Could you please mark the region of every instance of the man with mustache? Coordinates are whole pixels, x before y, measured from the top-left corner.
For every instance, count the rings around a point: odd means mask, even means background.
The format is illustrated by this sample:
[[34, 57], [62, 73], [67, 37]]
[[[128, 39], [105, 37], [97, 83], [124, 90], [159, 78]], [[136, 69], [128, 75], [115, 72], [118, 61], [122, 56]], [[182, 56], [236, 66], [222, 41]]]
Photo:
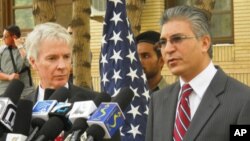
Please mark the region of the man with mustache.
[[225, 74], [221, 68], [215, 65], [212, 60], [212, 46], [209, 23], [207, 15], [199, 9], [187, 6], [178, 6], [168, 9], [163, 15], [161, 21], [161, 35], [159, 43], [163, 58], [170, 71], [175, 75], [179, 77], [179, 81], [161, 90], [154, 93], [151, 97], [146, 136], [146, 141], [226, 141], [230, 140], [230, 125], [235, 124], [250, 124], [250, 91], [249, 87]]

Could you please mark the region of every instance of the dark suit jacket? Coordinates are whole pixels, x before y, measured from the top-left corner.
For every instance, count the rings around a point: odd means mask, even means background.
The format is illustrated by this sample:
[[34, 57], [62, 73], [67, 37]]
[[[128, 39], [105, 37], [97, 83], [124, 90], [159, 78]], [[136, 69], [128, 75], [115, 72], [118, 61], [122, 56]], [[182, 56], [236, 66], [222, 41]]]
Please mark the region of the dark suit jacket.
[[[195, 114], [193, 118], [186, 134], [183, 141], [229, 141], [230, 134], [229, 130], [231, 124], [250, 124], [250, 91], [249, 87], [232, 78], [228, 76], [220, 69], [218, 70], [209, 86], [208, 87]], [[173, 141], [173, 130], [175, 119], [177, 100], [180, 88], [180, 84], [181, 83], [177, 82], [159, 91], [152, 95], [151, 100], [148, 119], [146, 137], [146, 141]]]
[[[69, 83], [69, 89], [70, 93], [69, 100], [73, 97], [74, 97], [74, 95], [78, 93], [82, 93], [86, 99], [87, 100], [92, 100], [96, 97], [95, 96], [96, 93], [89, 89], [85, 88], [81, 88], [76, 86], [71, 83]], [[36, 103], [38, 95], [38, 88], [35, 93], [30, 95], [28, 95], [25, 97], [23, 98], [33, 101], [34, 105]]]
[[[71, 83], [69, 83], [69, 89], [70, 93], [69, 102], [70, 100], [70, 99], [74, 97], [74, 94], [81, 93], [86, 96], [83, 97], [87, 98], [84, 100], [92, 100], [94, 99], [96, 94], [98, 93], [96, 92], [95, 92], [89, 89], [85, 88], [81, 88], [76, 86]], [[37, 93], [31, 94], [33, 95], [28, 95], [25, 97], [23, 98], [26, 99], [33, 101], [34, 105], [36, 103], [38, 95], [38, 88], [36, 92]], [[120, 141], [120, 133], [118, 130], [117, 132], [112, 139], [106, 140], [103, 141]]]

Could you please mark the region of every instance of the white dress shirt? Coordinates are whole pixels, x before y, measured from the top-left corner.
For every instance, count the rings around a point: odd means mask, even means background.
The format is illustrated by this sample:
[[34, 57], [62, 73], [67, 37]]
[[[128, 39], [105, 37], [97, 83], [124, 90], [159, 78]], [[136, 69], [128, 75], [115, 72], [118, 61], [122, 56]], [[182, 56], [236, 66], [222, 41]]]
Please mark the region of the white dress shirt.
[[[44, 98], [45, 89], [42, 88], [40, 84], [39, 83], [38, 94], [37, 101], [41, 101], [45, 99]], [[69, 84], [67, 82], [64, 87], [69, 88]]]
[[[212, 80], [215, 75], [217, 71], [217, 70], [212, 62], [212, 60], [207, 67], [200, 73], [194, 78], [189, 82], [188, 82], [190, 86], [191, 86], [193, 90], [189, 97], [190, 109], [191, 115], [191, 119], [192, 119], [203, 97], [205, 92], [207, 89]], [[180, 83], [181, 87], [186, 83], [180, 78]], [[179, 104], [179, 103], [181, 95], [181, 91], [180, 89], [178, 100], [178, 106]]]

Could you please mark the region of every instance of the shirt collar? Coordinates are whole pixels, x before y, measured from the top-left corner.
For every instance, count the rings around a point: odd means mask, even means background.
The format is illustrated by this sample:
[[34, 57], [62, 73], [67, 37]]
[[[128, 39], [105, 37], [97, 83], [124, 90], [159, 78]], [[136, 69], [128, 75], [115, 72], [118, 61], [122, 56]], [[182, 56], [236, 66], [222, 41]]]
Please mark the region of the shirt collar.
[[[44, 99], [44, 95], [45, 89], [41, 87], [40, 83], [39, 85], [38, 92], [38, 100], [43, 100]], [[64, 86], [64, 87], [69, 88], [69, 84], [67, 82]]]
[[157, 87], [160, 89], [162, 89], [166, 87], [167, 85], [167, 84], [166, 80], [162, 77], [160, 82], [158, 83]]
[[[200, 73], [194, 78], [189, 82], [188, 82], [189, 84], [192, 88], [195, 93], [201, 98], [202, 98], [205, 92], [212, 80], [217, 71], [217, 70], [214, 65], [212, 61], [211, 61], [207, 67]], [[181, 88], [183, 86], [185, 82], [180, 78], [180, 80]]]

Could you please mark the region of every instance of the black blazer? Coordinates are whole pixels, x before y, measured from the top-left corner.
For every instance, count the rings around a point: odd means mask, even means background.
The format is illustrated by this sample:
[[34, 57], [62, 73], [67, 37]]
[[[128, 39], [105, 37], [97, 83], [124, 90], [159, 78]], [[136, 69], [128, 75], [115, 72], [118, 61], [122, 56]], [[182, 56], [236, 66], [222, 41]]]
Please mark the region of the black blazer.
[[[97, 94], [97, 92], [95, 92], [89, 89], [85, 88], [81, 88], [76, 86], [71, 83], [69, 83], [69, 89], [70, 93], [69, 100], [73, 97], [74, 97], [74, 95], [78, 93], [82, 93], [86, 99], [84, 100], [93, 100], [95, 98], [95, 94]], [[32, 94], [25, 96], [24, 99], [27, 99], [33, 101], [34, 105], [36, 103], [38, 96], [38, 87], [36, 91], [36, 92]]]

